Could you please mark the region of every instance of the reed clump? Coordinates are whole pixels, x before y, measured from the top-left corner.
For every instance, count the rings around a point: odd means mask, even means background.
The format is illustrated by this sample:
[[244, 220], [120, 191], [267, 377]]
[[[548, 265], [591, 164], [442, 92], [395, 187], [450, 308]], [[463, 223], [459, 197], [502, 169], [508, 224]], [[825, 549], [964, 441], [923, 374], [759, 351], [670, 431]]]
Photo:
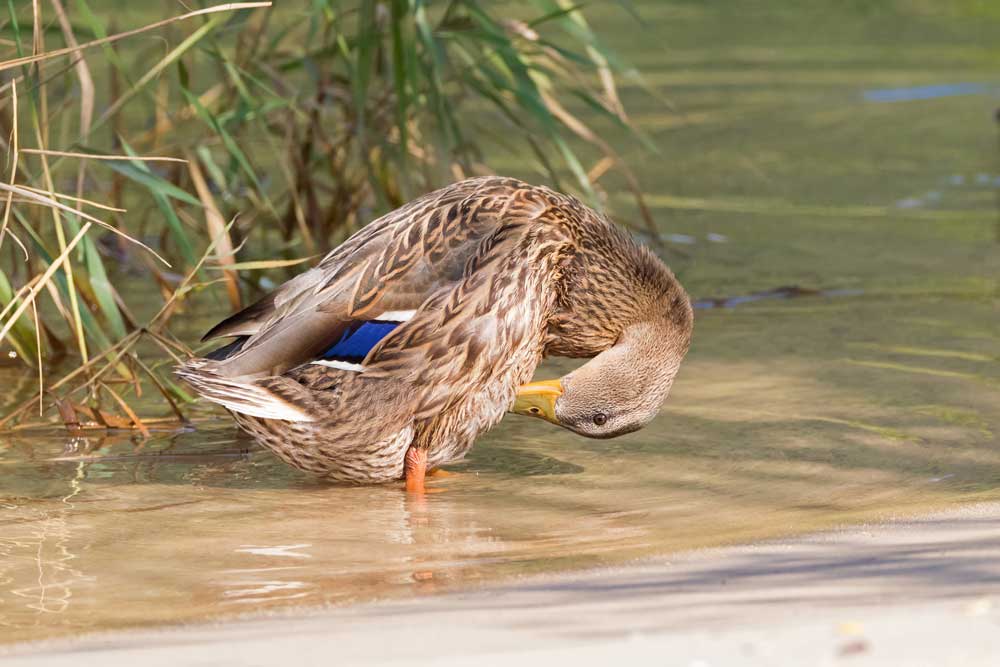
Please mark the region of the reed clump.
[[[300, 265], [327, 251], [371, 219], [417, 195], [457, 179], [491, 171], [491, 156], [510, 151], [551, 182], [597, 203], [603, 198], [600, 181], [611, 171], [632, 192], [645, 226], [654, 229], [636, 177], [593, 126], [594, 121], [632, 128], [616, 89], [620, 76], [636, 76], [603, 48], [579, 5], [568, 0], [534, 0], [518, 5], [519, 17], [482, 0], [354, 2], [331, 0], [277, 7], [268, 2], [225, 3], [161, 18], [145, 8], [141, 25], [119, 28], [114, 6], [81, 0], [34, 0], [8, 4], [0, 30], [0, 148], [7, 156], [0, 178], [0, 343], [8, 357], [36, 371], [39, 391], [0, 414], [0, 428], [26, 428], [59, 420], [71, 428], [133, 428], [145, 434], [157, 423], [183, 421], [189, 396], [165, 371], [191, 353], [175, 317], [195, 296], [216, 299], [220, 310], [233, 309]], [[163, 397], [166, 415], [139, 415], [134, 400], [150, 390]], [[156, 290], [128, 288], [137, 283], [156, 286]]]

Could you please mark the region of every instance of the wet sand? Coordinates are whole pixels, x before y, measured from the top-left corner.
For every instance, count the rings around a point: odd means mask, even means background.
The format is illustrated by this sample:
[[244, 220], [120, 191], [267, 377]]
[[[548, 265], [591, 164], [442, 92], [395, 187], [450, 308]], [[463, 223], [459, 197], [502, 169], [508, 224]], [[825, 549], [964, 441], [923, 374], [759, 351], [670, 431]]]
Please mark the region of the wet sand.
[[307, 615], [274, 617], [0, 647], [4, 665], [101, 665], [272, 664], [430, 664], [461, 665], [558, 664], [572, 659], [575, 664], [746, 665], [995, 665], [1000, 657], [1000, 503], [988, 503], [923, 517], [855, 527], [785, 540], [691, 552], [620, 568], [528, 579], [516, 584], [464, 593], [354, 606]]

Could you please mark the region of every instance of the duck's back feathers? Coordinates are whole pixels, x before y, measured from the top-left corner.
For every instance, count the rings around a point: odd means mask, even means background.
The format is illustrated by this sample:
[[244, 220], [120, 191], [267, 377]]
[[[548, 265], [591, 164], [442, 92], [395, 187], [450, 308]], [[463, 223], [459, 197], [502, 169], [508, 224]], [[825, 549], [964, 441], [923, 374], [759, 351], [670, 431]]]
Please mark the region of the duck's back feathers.
[[[546, 226], [554, 234], [557, 228], [539, 219], [547, 204], [539, 198], [518, 196], [529, 186], [511, 179], [486, 178], [465, 181], [422, 197], [376, 220], [323, 259], [317, 266], [284, 284], [271, 294], [213, 328], [207, 336], [246, 335], [245, 343], [217, 362], [213, 370], [223, 377], [276, 375], [319, 358], [366, 322], [419, 318], [419, 312], [436, 295], [448, 295], [477, 268], [469, 263], [493, 262], [534, 226]], [[476, 285], [486, 284], [486, 274], [472, 278]], [[490, 294], [485, 294], [479, 309], [488, 309]], [[533, 196], [542, 191], [533, 187]]]

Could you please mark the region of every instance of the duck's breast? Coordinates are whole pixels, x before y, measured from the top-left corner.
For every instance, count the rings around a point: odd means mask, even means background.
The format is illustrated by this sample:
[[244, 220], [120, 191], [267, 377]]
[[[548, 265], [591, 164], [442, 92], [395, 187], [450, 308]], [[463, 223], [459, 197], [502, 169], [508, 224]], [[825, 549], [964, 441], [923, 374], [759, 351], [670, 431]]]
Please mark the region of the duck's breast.
[[499, 300], [505, 305], [494, 310], [493, 339], [491, 344], [480, 349], [470, 371], [477, 379], [469, 384], [472, 388], [455, 399], [449, 407], [418, 429], [418, 438], [429, 443], [429, 465], [436, 466], [459, 460], [465, 456], [478, 436], [500, 422], [514, 401], [518, 387], [530, 381], [538, 364], [541, 360], [548, 320], [551, 314], [555, 294], [549, 283], [552, 275], [539, 271], [517, 286], [516, 294], [510, 294], [511, 298]]

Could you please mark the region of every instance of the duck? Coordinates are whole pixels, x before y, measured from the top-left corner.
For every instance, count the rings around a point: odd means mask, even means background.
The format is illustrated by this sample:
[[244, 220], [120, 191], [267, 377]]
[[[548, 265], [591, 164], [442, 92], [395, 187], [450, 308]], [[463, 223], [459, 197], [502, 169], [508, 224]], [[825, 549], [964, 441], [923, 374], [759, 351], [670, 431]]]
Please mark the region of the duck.
[[[229, 410], [239, 427], [289, 465], [328, 481], [369, 485], [404, 480], [406, 490], [423, 493], [428, 473], [462, 459], [481, 435], [510, 413], [538, 418], [588, 438], [612, 438], [636, 431], [654, 419], [667, 397], [692, 340], [693, 312], [689, 296], [667, 265], [621, 227], [572, 196], [512, 178], [494, 176], [467, 179], [422, 196], [364, 226], [315, 265], [210, 329], [202, 339], [230, 338], [229, 343], [180, 365], [175, 372], [202, 397]], [[532, 382], [537, 365], [551, 355], [587, 360], [563, 377]]]

